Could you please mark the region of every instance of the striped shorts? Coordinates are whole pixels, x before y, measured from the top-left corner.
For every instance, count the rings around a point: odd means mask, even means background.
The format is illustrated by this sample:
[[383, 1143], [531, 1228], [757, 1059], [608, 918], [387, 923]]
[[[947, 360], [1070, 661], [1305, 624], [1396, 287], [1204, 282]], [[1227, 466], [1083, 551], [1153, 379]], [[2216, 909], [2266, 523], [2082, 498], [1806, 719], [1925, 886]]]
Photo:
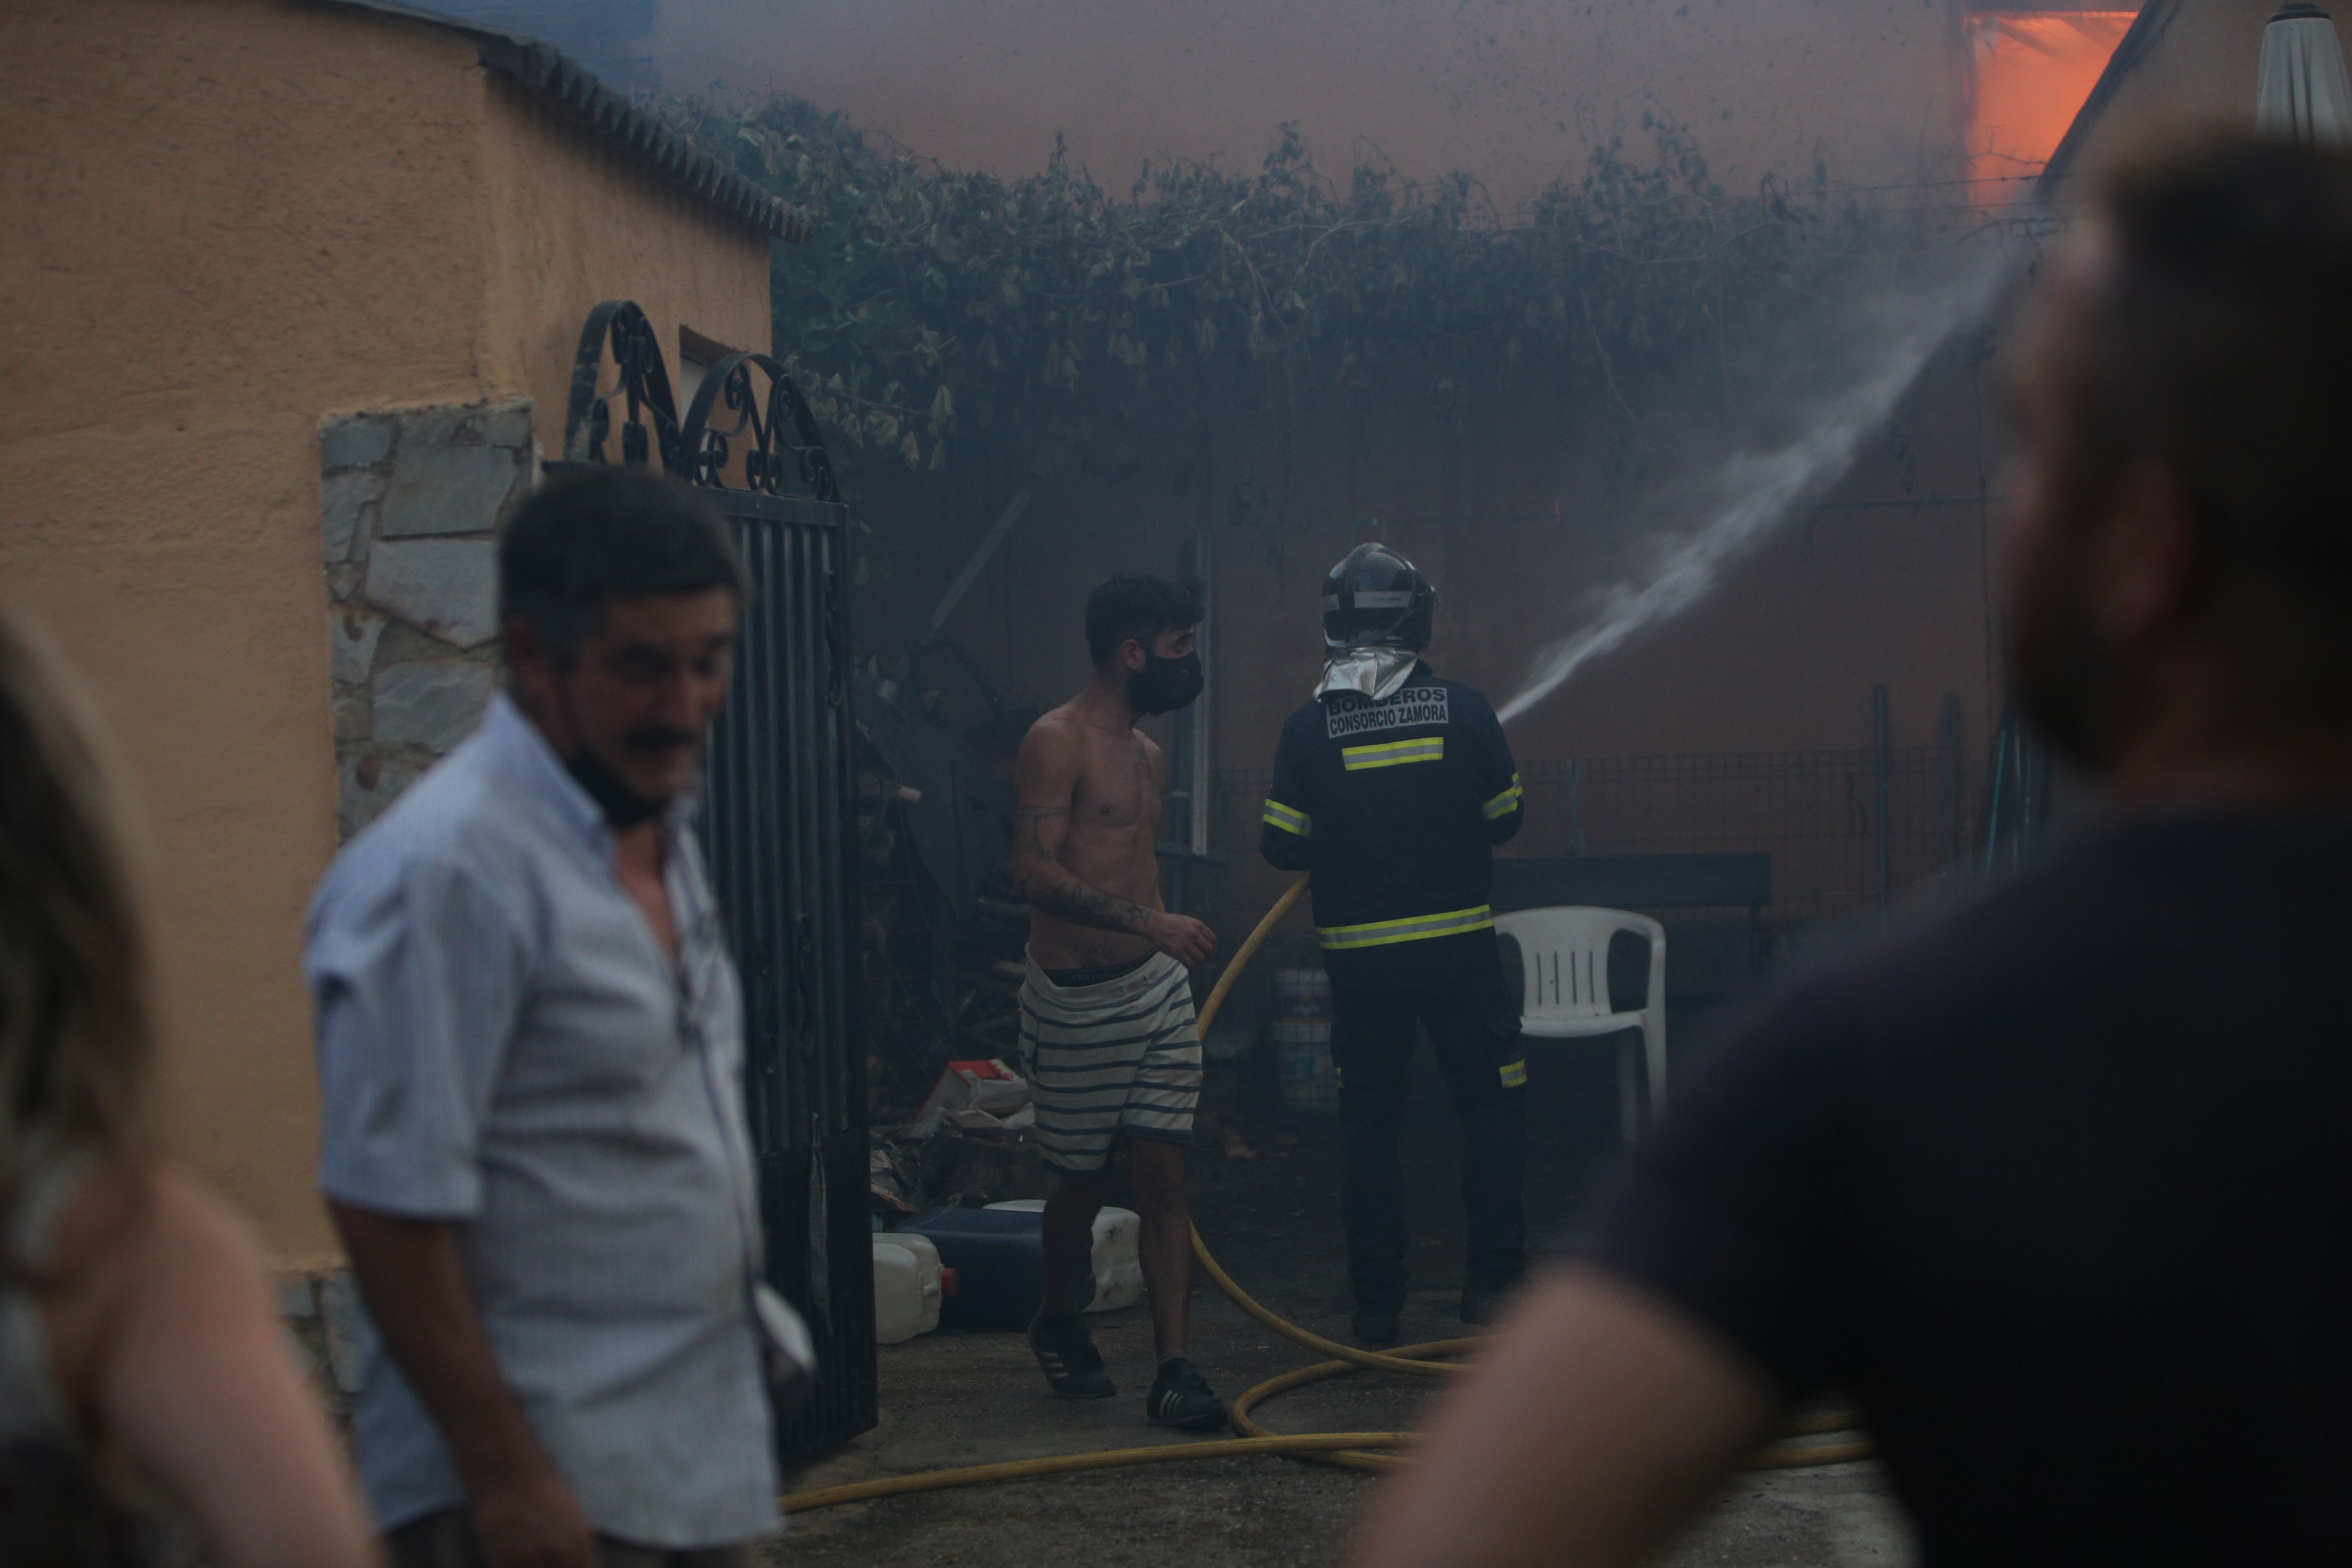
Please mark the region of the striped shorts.
[[1137, 969], [1097, 984], [1057, 986], [1031, 957], [1021, 993], [1021, 1057], [1030, 1085], [1039, 1142], [1047, 1163], [1065, 1173], [1083, 1174], [1102, 1169], [1116, 1136], [1189, 1144], [1202, 1079], [1202, 1056], [1189, 978], [1182, 965], [1165, 953], [1155, 953]]

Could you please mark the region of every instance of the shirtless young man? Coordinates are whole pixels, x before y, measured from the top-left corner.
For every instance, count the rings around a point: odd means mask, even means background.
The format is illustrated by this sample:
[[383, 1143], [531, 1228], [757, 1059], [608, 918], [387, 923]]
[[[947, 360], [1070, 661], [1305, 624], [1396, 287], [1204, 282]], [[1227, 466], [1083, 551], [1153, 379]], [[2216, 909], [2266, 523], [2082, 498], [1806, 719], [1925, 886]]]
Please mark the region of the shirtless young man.
[[1152, 1424], [1194, 1430], [1222, 1430], [1228, 1412], [1185, 1355], [1191, 1231], [1183, 1167], [1201, 1081], [1201, 1052], [1187, 972], [1214, 953], [1215, 935], [1206, 924], [1162, 908], [1155, 854], [1165, 768], [1160, 747], [1134, 728], [1139, 718], [1186, 706], [1203, 684], [1193, 633], [1202, 614], [1197, 593], [1150, 576], [1123, 574], [1098, 587], [1087, 602], [1086, 628], [1096, 673], [1081, 694], [1035, 721], [1018, 755], [1019, 822], [1013, 866], [1016, 886], [1033, 910], [1026, 976], [1021, 994], [1022, 1045], [1042, 1146], [1062, 1178], [1045, 1212], [1045, 1295], [1029, 1340], [1054, 1392], [1071, 1398], [1110, 1398], [1117, 1391], [1080, 1319], [1079, 1284], [1091, 1253], [1093, 1223], [1109, 1191], [1108, 1160], [1115, 1140], [1126, 1139], [1141, 1226], [1140, 1249], [1160, 1358], [1146, 1412]]

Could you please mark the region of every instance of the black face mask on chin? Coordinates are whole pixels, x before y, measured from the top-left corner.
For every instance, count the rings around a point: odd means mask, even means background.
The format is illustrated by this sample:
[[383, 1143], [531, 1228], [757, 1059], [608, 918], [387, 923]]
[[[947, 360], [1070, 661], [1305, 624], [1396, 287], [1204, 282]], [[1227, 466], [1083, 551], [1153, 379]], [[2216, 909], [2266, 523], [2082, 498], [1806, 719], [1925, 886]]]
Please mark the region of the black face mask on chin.
[[1202, 694], [1205, 679], [1198, 651], [1170, 659], [1147, 651], [1147, 662], [1143, 668], [1129, 673], [1126, 700], [1136, 713], [1148, 716], [1176, 710], [1192, 703]]
[[611, 828], [622, 832], [653, 819], [667, 810], [668, 801], [649, 799], [635, 793], [603, 758], [584, 743], [564, 761], [568, 772], [595, 802]]

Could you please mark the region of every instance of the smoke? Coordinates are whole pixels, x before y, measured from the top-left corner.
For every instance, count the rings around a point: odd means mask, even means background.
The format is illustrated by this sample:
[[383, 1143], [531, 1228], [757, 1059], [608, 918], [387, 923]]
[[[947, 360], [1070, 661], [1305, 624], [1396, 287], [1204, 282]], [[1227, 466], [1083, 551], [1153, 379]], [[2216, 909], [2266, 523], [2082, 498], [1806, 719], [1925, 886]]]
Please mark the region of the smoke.
[[1498, 711], [1506, 722], [1532, 709], [1589, 663], [1617, 649], [1635, 634], [1680, 614], [1706, 596], [1728, 566], [1803, 504], [1818, 500], [1849, 470], [1863, 443], [1882, 426], [1939, 347], [1961, 329], [1980, 321], [2011, 269], [2006, 254], [1994, 240], [1983, 237], [1957, 251], [1934, 279], [1829, 308], [1790, 341], [1807, 345], [1801, 361], [1815, 388], [1809, 394], [1759, 401], [1793, 416], [1794, 435], [1746, 441], [1710, 472], [1667, 486], [1635, 510], [1660, 519], [1643, 568], [1593, 595], [1581, 626], [1538, 651], [1522, 687]]

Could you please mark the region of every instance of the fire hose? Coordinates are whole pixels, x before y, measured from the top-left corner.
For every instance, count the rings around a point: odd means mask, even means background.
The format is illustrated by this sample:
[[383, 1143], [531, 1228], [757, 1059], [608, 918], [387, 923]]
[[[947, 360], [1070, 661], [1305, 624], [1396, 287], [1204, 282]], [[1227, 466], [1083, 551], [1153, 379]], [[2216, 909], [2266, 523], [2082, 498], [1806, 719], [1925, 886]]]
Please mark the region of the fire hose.
[[[1358, 1469], [1389, 1469], [1407, 1462], [1400, 1455], [1380, 1451], [1410, 1447], [1422, 1434], [1400, 1431], [1299, 1434], [1276, 1434], [1252, 1418], [1255, 1407], [1299, 1386], [1366, 1370], [1421, 1377], [1445, 1376], [1468, 1370], [1468, 1363], [1438, 1359], [1472, 1352], [1482, 1342], [1475, 1336], [1429, 1342], [1382, 1352], [1363, 1350], [1318, 1335], [1280, 1317], [1250, 1296], [1213, 1258], [1195, 1226], [1192, 1237], [1194, 1258], [1212, 1281], [1244, 1313], [1276, 1335], [1329, 1358], [1261, 1382], [1236, 1396], [1230, 1409], [1235, 1437], [1110, 1449], [918, 1472], [793, 1493], [781, 1500], [784, 1512], [794, 1513], [883, 1497], [1113, 1468], [1269, 1454]], [[1867, 1458], [1874, 1450], [1866, 1438], [1792, 1446], [1786, 1439], [1850, 1431], [1858, 1424], [1851, 1413], [1829, 1412], [1800, 1419], [1784, 1430], [1783, 1437], [1749, 1461], [1751, 1470], [1828, 1465]], [[1203, 1037], [1244, 968], [1307, 889], [1307, 877], [1299, 876], [1259, 921], [1216, 983], [1199, 1012], [1197, 1029]]]

